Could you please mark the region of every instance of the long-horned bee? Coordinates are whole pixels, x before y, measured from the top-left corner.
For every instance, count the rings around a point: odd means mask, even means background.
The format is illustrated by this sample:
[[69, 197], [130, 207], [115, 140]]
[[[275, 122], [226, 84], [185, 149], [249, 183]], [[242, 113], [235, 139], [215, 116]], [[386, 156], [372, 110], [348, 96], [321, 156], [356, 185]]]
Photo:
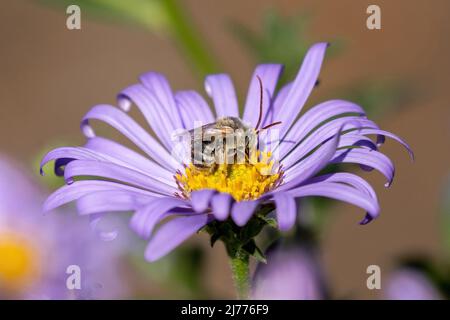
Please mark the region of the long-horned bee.
[[257, 76], [260, 88], [260, 96], [259, 117], [255, 128], [246, 125], [238, 117], [227, 117], [221, 118], [214, 122], [193, 129], [189, 131], [191, 141], [191, 162], [197, 169], [207, 169], [213, 171], [221, 164], [246, 163], [251, 163], [252, 159], [257, 156], [258, 144], [258, 136], [259, 132], [281, 123], [282, 122], [275, 122], [259, 129], [262, 120], [263, 100], [263, 87], [262, 80]]

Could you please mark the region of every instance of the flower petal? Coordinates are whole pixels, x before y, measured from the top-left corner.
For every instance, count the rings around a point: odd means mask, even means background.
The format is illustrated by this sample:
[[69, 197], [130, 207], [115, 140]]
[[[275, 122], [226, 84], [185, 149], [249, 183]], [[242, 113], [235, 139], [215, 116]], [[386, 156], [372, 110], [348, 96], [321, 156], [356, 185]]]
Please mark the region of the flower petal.
[[114, 158], [123, 160], [123, 162], [128, 163], [130, 168], [139, 169], [144, 172], [149, 173], [154, 177], [171, 185], [174, 184], [173, 173], [157, 164], [148, 158], [114, 141], [101, 137], [95, 137], [87, 140], [85, 147], [110, 156]]
[[289, 189], [294, 187], [313, 176], [326, 166], [332, 158], [336, 151], [337, 146], [339, 142], [342, 126], [335, 134], [333, 138], [327, 141], [316, 150], [310, 155], [301, 161], [294, 167], [291, 170], [289, 174], [284, 179], [286, 182], [276, 189], [277, 192]]
[[318, 196], [330, 198], [350, 203], [364, 209], [369, 215], [364, 219], [360, 223], [366, 223], [370, 220], [376, 218], [379, 214], [379, 206], [377, 201], [367, 194], [360, 191], [354, 188], [341, 183], [327, 182], [325, 181], [301, 186], [287, 191], [291, 196], [296, 197]]
[[106, 212], [127, 211], [132, 211], [147, 204], [152, 199], [147, 196], [120, 190], [121, 191], [101, 191], [83, 196], [77, 200], [77, 209], [79, 214], [83, 215]]
[[338, 148], [351, 147], [355, 146], [365, 148], [372, 150], [377, 150], [378, 148], [376, 144], [369, 138], [359, 134], [355, 134], [351, 132], [352, 133], [348, 133], [341, 135], [340, 140], [338, 147]]
[[209, 222], [208, 215], [204, 214], [205, 215], [198, 215], [175, 218], [159, 228], [148, 244], [145, 254], [146, 259], [151, 262], [155, 261], [162, 257], [179, 245]]
[[295, 223], [297, 214], [297, 209], [294, 197], [293, 197], [287, 193], [280, 193], [274, 193], [274, 199], [276, 206], [276, 214], [279, 230], [286, 231], [293, 227]]
[[231, 78], [226, 74], [216, 74], [207, 76], [205, 82], [205, 89], [208, 95], [213, 99], [216, 112], [216, 118], [220, 118], [229, 116], [234, 117], [239, 117], [238, 103], [237, 102], [236, 94]]
[[284, 104], [293, 84], [294, 83], [290, 82], [286, 84], [285, 84], [276, 94], [269, 108], [266, 120], [263, 124], [263, 125], [267, 125], [274, 122], [278, 121], [275, 117], [276, 114], [279, 114], [279, 110]]
[[[386, 136], [393, 139], [403, 145], [409, 154], [410, 158], [414, 161], [414, 154], [410, 146], [402, 139], [396, 135], [387, 131], [382, 130], [377, 128], [363, 128], [359, 130], [360, 135], [361, 134], [368, 135], [375, 134], [379, 136], [385, 137]], [[384, 137], [383, 139], [380, 140], [384, 140]]]
[[81, 127], [85, 135], [89, 138], [95, 137], [95, 132], [89, 124], [89, 119], [96, 119], [107, 123], [122, 133], [152, 158], [162, 166], [174, 171], [181, 169], [181, 164], [176, 161], [167, 151], [164, 147], [163, 147], [139, 125], [124, 112], [110, 105], [97, 105], [90, 110], [82, 119]]
[[292, 124], [303, 107], [317, 81], [328, 43], [317, 43], [310, 48], [306, 54], [301, 67], [286, 98], [284, 103], [277, 111], [274, 115], [275, 121], [281, 121], [283, 125], [281, 131], [281, 136], [282, 138]]
[[326, 141], [333, 137], [338, 129], [342, 127], [341, 131], [356, 129], [358, 129], [364, 126], [376, 126], [376, 124], [366, 118], [358, 117], [346, 117], [342, 118], [338, 118], [325, 124], [315, 131], [304, 140], [291, 149], [287, 155], [281, 160], [286, 171], [309, 153]]
[[104, 191], [126, 191], [132, 194], [147, 196], [150, 200], [156, 197], [161, 197], [162, 195], [141, 189], [110, 181], [92, 180], [85, 180], [83, 181], [77, 181], [69, 185], [65, 185], [58, 189], [49, 196], [44, 203], [43, 208], [44, 211], [49, 211], [55, 209], [55, 208], [80, 198], [86, 195]]
[[227, 219], [230, 213], [230, 210], [233, 199], [231, 195], [227, 193], [218, 193], [213, 196], [211, 200], [211, 204], [212, 210], [214, 215], [218, 220], [223, 221]]
[[263, 109], [260, 126], [261, 128], [266, 120], [267, 114], [276, 88], [277, 82], [283, 70], [283, 65], [277, 64], [261, 64], [255, 68], [249, 88], [243, 115], [242, 119], [246, 122], [250, 123], [252, 127], [256, 126], [259, 117], [260, 95], [260, 86], [257, 77], [261, 79], [263, 86]]
[[191, 203], [192, 207], [196, 212], [201, 213], [205, 212], [208, 208], [212, 197], [216, 192], [215, 190], [209, 189], [202, 189], [204, 190], [200, 190], [192, 192], [191, 193]]
[[[134, 170], [146, 175], [151, 179], [155, 179], [174, 188], [176, 184], [173, 179], [173, 174], [164, 169], [138, 154], [130, 159], [135, 164], [130, 164], [127, 160], [127, 148], [123, 147], [118, 144], [106, 143], [109, 148], [106, 152], [114, 153], [116, 151], [123, 151], [123, 157], [121, 158], [118, 153], [115, 157], [98, 151], [83, 147], [63, 147], [52, 150], [42, 159], [41, 166], [41, 173], [43, 173], [43, 166], [50, 161], [61, 159], [68, 159], [62, 163], [55, 164], [55, 172], [65, 172], [57, 165], [65, 165], [74, 160], [91, 160], [106, 163], [111, 163]], [[128, 149], [131, 153], [128, 156], [133, 155], [132, 151]], [[98, 139], [95, 136], [93, 140]], [[115, 150], [116, 147], [119, 150]]]
[[251, 200], [253, 201], [243, 201], [235, 202], [232, 208], [231, 216], [233, 220], [237, 225], [242, 227], [243, 226], [249, 221], [253, 214], [260, 201], [256, 200]]
[[393, 180], [395, 173], [395, 169], [394, 165], [390, 159], [382, 153], [374, 150], [370, 150], [362, 148], [352, 148], [346, 149], [338, 150], [333, 158], [330, 162], [333, 163], [355, 163], [374, 168], [384, 175], [388, 181], [385, 185], [386, 187], [390, 186]]
[[305, 182], [304, 185], [325, 181], [330, 182], [336, 182], [343, 183], [347, 184], [368, 195], [378, 202], [377, 197], [375, 192], [369, 183], [362, 178], [354, 174], [345, 172], [338, 172], [314, 177]]
[[178, 189], [174, 187], [170, 186], [137, 171], [111, 163], [86, 160], [75, 160], [66, 165], [64, 176], [68, 184], [72, 183], [74, 177], [81, 176], [92, 176], [106, 178], [147, 189], [147, 190], [163, 194], [170, 195], [174, 194]]
[[182, 120], [185, 129], [190, 130], [195, 127], [195, 122], [200, 122], [204, 125], [214, 122], [214, 117], [209, 106], [202, 96], [195, 91], [180, 91], [176, 93], [175, 98]]
[[[121, 92], [118, 96], [119, 106], [122, 105], [121, 100], [126, 99], [132, 100], [142, 113], [150, 126], [166, 148], [170, 150], [172, 143], [170, 135], [175, 129], [171, 119], [171, 115], [167, 113], [167, 109], [161, 106], [152, 92], [147, 88], [140, 84], [135, 84], [121, 91]], [[128, 105], [125, 110], [129, 109]]]
[[164, 197], [162, 198], [156, 199], [148, 204], [148, 205], [138, 210], [133, 216], [130, 222], [130, 227], [141, 237], [145, 239], [149, 238], [151, 235], [153, 230], [157, 223], [167, 216], [168, 216], [168, 212], [178, 207], [188, 208], [187, 202], [180, 199], [175, 198], [171, 197]]
[[315, 106], [308, 110], [292, 127], [283, 139], [280, 146], [280, 153], [282, 157], [293, 147], [304, 139], [306, 135], [310, 133], [313, 129], [317, 129], [319, 126], [324, 125], [326, 121], [341, 115], [348, 114], [357, 114], [360, 116], [365, 116], [364, 110], [359, 106], [351, 102], [340, 100], [330, 100]]
[[182, 128], [182, 124], [180, 116], [178, 112], [172, 91], [170, 85], [165, 76], [159, 73], [155, 72], [149, 72], [140, 76], [140, 80], [143, 84], [145, 86], [151, 90], [159, 102], [161, 111], [166, 110], [171, 118], [173, 124], [173, 129]]

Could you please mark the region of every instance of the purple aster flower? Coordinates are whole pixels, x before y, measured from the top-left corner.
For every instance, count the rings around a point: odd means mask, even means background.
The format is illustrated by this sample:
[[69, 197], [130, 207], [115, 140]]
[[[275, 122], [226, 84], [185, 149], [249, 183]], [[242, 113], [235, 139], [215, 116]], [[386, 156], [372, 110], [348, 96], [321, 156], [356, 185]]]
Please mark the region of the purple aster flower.
[[383, 298], [390, 300], [438, 300], [442, 299], [442, 296], [436, 288], [422, 272], [411, 268], [403, 268], [394, 272], [389, 278], [385, 289], [383, 289]]
[[[126, 297], [128, 293], [128, 287], [123, 278], [119, 276], [118, 262], [123, 249], [121, 241], [102, 241], [98, 235], [90, 228], [89, 221], [68, 213], [53, 212], [44, 216], [42, 212], [43, 192], [23, 172], [22, 168], [17, 167], [13, 162], [0, 155], [0, 220], [0, 298], [37, 299], [82, 299], [113, 298]], [[70, 266], [78, 266], [81, 272], [80, 283], [81, 287], [69, 290], [66, 283], [69, 276], [66, 269]]]
[[[80, 214], [85, 215], [116, 211], [132, 211], [131, 227], [141, 236], [149, 240], [145, 255], [150, 262], [162, 257], [205, 226], [214, 241], [219, 238], [228, 244], [227, 249], [230, 256], [237, 256], [239, 246], [252, 254], [258, 254], [252, 238], [259, 231], [257, 223], [249, 225], [253, 218], [260, 219], [269, 211], [275, 210], [278, 229], [284, 231], [290, 229], [295, 223], [297, 213], [296, 198], [316, 196], [326, 197], [347, 202], [362, 208], [367, 213], [361, 223], [365, 224], [378, 216], [380, 209], [375, 192], [364, 179], [352, 173], [344, 172], [320, 174], [329, 164], [355, 163], [367, 170], [376, 169], [386, 177], [388, 187], [394, 178], [394, 164], [379, 149], [387, 136], [401, 143], [413, 155], [408, 145], [396, 135], [382, 130], [372, 121], [368, 119], [360, 106], [344, 100], [330, 100], [313, 107], [298, 118], [307, 99], [316, 84], [328, 43], [317, 43], [310, 48], [295, 79], [276, 92], [277, 82], [284, 68], [278, 64], [264, 64], [257, 66], [251, 79], [243, 114], [239, 114], [238, 100], [230, 77], [226, 73], [206, 76], [205, 89], [214, 104], [215, 114], [201, 95], [194, 91], [173, 92], [164, 75], [153, 72], [142, 74], [139, 82], [118, 93], [118, 107], [104, 104], [95, 106], [82, 118], [81, 128], [88, 141], [83, 147], [66, 147], [53, 150], [44, 157], [41, 167], [55, 159], [55, 174], [63, 175], [67, 183], [47, 199], [44, 209], [49, 210], [75, 200]], [[216, 129], [215, 121], [235, 124], [241, 122], [258, 134], [259, 143], [256, 162], [221, 166], [214, 170], [201, 170], [191, 163], [180, 162], [174, 151], [179, 145], [174, 137], [175, 131], [196, 129], [198, 121]], [[132, 142], [140, 151], [127, 147], [107, 138], [98, 136], [90, 123], [91, 119], [104, 122], [116, 129]], [[132, 105], [136, 106], [145, 118], [154, 135], [127, 114]], [[233, 234], [251, 235], [234, 242]], [[278, 132], [278, 139], [273, 139], [271, 132]], [[376, 143], [370, 139], [369, 135], [376, 135]], [[247, 232], [240, 232], [238, 228], [248, 228]], [[158, 230], [153, 230], [162, 222]]]
[[255, 274], [252, 297], [254, 299], [285, 300], [319, 300], [325, 298], [325, 290], [323, 284], [322, 276], [320, 272], [320, 267], [311, 251], [297, 247], [286, 249], [276, 250], [268, 254], [267, 264], [260, 264]]

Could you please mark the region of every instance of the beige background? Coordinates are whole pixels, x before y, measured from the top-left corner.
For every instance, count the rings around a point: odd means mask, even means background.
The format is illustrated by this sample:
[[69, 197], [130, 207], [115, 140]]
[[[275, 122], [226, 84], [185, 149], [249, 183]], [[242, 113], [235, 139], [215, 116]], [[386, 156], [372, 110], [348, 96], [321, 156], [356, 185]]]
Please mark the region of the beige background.
[[[285, 14], [306, 11], [313, 15], [309, 38], [315, 41], [343, 38], [346, 42], [346, 50], [338, 57], [326, 62], [321, 74], [321, 85], [312, 98], [315, 102], [346, 85], [368, 78], [387, 79], [404, 78], [413, 83], [418, 97], [407, 106], [379, 122], [383, 128], [396, 133], [412, 144], [417, 159], [412, 165], [403, 149], [390, 141], [383, 150], [395, 161], [397, 169], [396, 180], [390, 189], [384, 190], [383, 179], [376, 173], [367, 175], [378, 193], [382, 208], [381, 218], [363, 228], [357, 224], [362, 214], [357, 208], [343, 204], [337, 205], [334, 221], [329, 224], [324, 241], [323, 259], [335, 293], [339, 296], [355, 295], [360, 298], [376, 297], [377, 292], [371, 292], [365, 288], [366, 268], [369, 264], [379, 264], [386, 273], [399, 253], [422, 252], [440, 260], [444, 252], [440, 244], [438, 214], [441, 189], [448, 177], [450, 160], [449, 143], [449, 96], [450, 60], [449, 23], [450, 2], [445, 0], [346, 1], [274, 1], [248, 0], [209, 1], [189, 0], [182, 3], [193, 16], [196, 24], [210, 44], [213, 51], [220, 56], [224, 70], [231, 74], [241, 95], [245, 92], [255, 61], [225, 27], [226, 22], [237, 21], [256, 29], [266, 7], [276, 6]], [[65, 13], [63, 9], [46, 8], [29, 1], [2, 1], [0, 13], [0, 149], [29, 164], [39, 152], [54, 142], [62, 140], [77, 144], [83, 142], [78, 126], [81, 118], [93, 104], [114, 101], [115, 94], [122, 88], [134, 82], [139, 74], [148, 70], [157, 70], [167, 75], [174, 89], [201, 88], [186, 62], [171, 41], [136, 27], [110, 24], [83, 18], [81, 31], [68, 31], [65, 27]], [[205, 281], [216, 297], [231, 297], [233, 292], [228, 276], [228, 267], [222, 246], [216, 246], [211, 252], [208, 271]], [[382, 7], [382, 31], [370, 31], [365, 28], [366, 7], [375, 2]]]

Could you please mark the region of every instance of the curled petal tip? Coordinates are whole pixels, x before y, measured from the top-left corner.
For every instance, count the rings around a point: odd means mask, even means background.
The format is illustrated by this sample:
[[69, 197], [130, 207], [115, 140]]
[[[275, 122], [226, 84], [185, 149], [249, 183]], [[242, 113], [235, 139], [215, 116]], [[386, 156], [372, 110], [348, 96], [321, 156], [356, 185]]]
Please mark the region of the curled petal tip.
[[393, 173], [391, 179], [386, 182], [384, 186], [387, 188], [389, 188], [392, 184], [394, 180], [394, 174], [396, 173]]
[[131, 108], [132, 102], [126, 97], [119, 95], [117, 98], [117, 103], [119, 108], [123, 110], [124, 112], [128, 112]]
[[366, 215], [363, 220], [362, 220], [358, 223], [361, 225], [365, 225], [372, 221], [374, 219], [370, 214], [366, 214]]
[[93, 138], [96, 136], [95, 132], [91, 126], [89, 124], [88, 120], [83, 120], [80, 125], [80, 128], [82, 132], [85, 136], [85, 137], [89, 138]]

